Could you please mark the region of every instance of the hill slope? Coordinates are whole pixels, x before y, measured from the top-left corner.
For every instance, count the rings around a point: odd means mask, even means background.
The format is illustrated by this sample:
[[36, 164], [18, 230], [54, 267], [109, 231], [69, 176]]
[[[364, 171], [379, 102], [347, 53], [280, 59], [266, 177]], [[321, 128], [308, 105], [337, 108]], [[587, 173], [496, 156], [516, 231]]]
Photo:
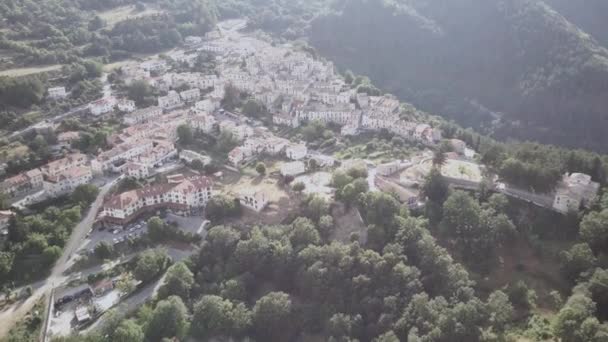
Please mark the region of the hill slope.
[[416, 0], [386, 1], [380, 0], [353, 0], [344, 3], [339, 13], [322, 16], [312, 23], [311, 41], [323, 54], [357, 73], [368, 75], [379, 85], [427, 111], [453, 118], [463, 125], [473, 127], [502, 138], [512, 137], [604, 151], [608, 150], [608, 136], [603, 133], [608, 124], [608, 52], [591, 37], [542, 1], [532, 0], [441, 0]]

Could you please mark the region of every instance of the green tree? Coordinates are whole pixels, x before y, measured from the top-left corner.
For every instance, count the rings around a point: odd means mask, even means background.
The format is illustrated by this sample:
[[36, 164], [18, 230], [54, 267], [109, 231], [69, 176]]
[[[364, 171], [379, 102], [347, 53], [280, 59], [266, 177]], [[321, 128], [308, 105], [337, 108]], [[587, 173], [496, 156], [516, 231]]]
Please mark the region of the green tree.
[[225, 218], [236, 217], [241, 214], [241, 207], [240, 203], [237, 199], [233, 199], [228, 197], [224, 195], [218, 195], [211, 198], [208, 203], [205, 210], [207, 218], [213, 222], [216, 222], [225, 219]]
[[82, 184], [77, 186], [75, 190], [73, 191], [72, 196], [72, 201], [75, 203], [80, 204], [84, 206], [87, 206], [94, 202], [99, 192], [99, 190], [95, 185], [91, 184]]
[[161, 297], [164, 298], [170, 296], [179, 296], [184, 300], [188, 300], [190, 295], [190, 291], [195, 282], [193, 273], [190, 270], [185, 263], [181, 262], [175, 264], [168, 269], [164, 282], [159, 291]]
[[194, 314], [192, 322], [192, 334], [200, 338], [207, 338], [217, 336], [239, 336], [245, 332], [251, 325], [251, 314], [243, 304], [235, 304], [218, 296], [210, 295], [205, 295], [194, 306]]
[[114, 252], [114, 250], [113, 246], [108, 243], [109, 242], [102, 241], [95, 246], [94, 250], [94, 254], [98, 259], [103, 260], [109, 259], [113, 256]]
[[513, 320], [514, 314], [514, 309], [508, 297], [504, 292], [497, 290], [490, 294], [488, 298], [487, 303], [488, 312], [490, 316], [489, 319], [492, 326], [495, 332], [501, 334], [505, 332], [509, 323]]
[[154, 216], [147, 221], [148, 235], [152, 241], [159, 242], [164, 240], [168, 237], [166, 224], [159, 216]]
[[434, 153], [432, 161], [434, 167], [440, 168], [447, 162], [447, 158], [445, 154], [442, 150], [438, 150], [434, 152]]
[[256, 172], [260, 175], [265, 175], [266, 173], [266, 167], [264, 163], [260, 162], [256, 165]]
[[292, 185], [292, 190], [296, 192], [301, 193], [305, 188], [305, 184], [302, 182], [296, 182], [296, 183]]
[[561, 255], [562, 259], [562, 271], [568, 280], [569, 280], [573, 283], [577, 280], [581, 273], [589, 270], [594, 267], [597, 261], [589, 245], [585, 243], [574, 244], [568, 251], [563, 251]]
[[185, 336], [188, 329], [188, 312], [187, 308], [181, 299], [176, 296], [171, 296], [165, 300], [161, 300], [156, 306], [153, 312], [150, 322], [147, 327], [146, 336], [150, 341], [160, 341], [164, 338], [171, 338], [175, 337], [181, 340]]
[[258, 299], [253, 309], [253, 326], [257, 335], [261, 340], [274, 341], [285, 341], [290, 340], [294, 332], [292, 329], [295, 322], [293, 321], [294, 315], [290, 296], [282, 292], [272, 292]]
[[177, 127], [177, 132], [179, 139], [180, 144], [184, 145], [188, 145], [192, 143], [194, 138], [193, 132], [191, 126], [186, 124], [181, 125]]
[[143, 80], [134, 80], [127, 88], [127, 94], [128, 98], [135, 102], [136, 105], [141, 107], [150, 104], [152, 96], [154, 95], [154, 90], [147, 81]]
[[112, 336], [112, 340], [116, 342], [143, 342], [145, 337], [142, 328], [133, 320], [129, 319], [124, 321], [117, 327]]
[[138, 256], [133, 272], [134, 278], [145, 283], [151, 280], [167, 267], [170, 261], [170, 258], [165, 250], [159, 249], [152, 250], [147, 250], [143, 252]]
[[608, 208], [599, 212], [591, 212], [586, 215], [585, 216], [580, 224], [580, 235], [581, 239], [589, 244], [595, 251], [605, 251], [608, 247]]
[[449, 193], [449, 189], [448, 184], [444, 177], [442, 176], [440, 171], [434, 168], [429, 174], [426, 179], [421, 192], [433, 202], [441, 205], [447, 198]]

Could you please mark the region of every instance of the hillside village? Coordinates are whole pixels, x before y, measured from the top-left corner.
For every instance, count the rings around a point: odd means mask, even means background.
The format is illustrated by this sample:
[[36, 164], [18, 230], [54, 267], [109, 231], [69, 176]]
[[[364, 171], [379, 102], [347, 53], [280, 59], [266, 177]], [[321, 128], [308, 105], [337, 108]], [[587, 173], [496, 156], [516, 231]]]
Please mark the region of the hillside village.
[[[77, 151], [43, 166], [6, 179], [0, 185], [3, 192], [14, 198], [17, 206], [23, 206], [47, 198], [71, 192], [79, 185], [89, 183], [95, 178], [109, 173], [138, 178], [147, 178], [155, 174], [154, 169], [179, 155], [176, 146], [178, 126], [186, 124], [203, 133], [230, 132], [241, 144], [228, 153], [228, 162], [236, 168], [262, 154], [274, 156], [281, 155], [292, 161], [281, 166], [282, 176], [295, 176], [307, 170], [302, 160], [316, 155], [301, 142], [293, 142], [278, 136], [260, 124], [221, 109], [221, 105], [227, 85], [248, 94], [267, 108], [275, 125], [298, 128], [305, 122], [316, 121], [340, 126], [342, 136], [353, 136], [363, 132], [386, 130], [409, 141], [435, 146], [441, 141], [441, 130], [426, 123], [401, 118], [399, 101], [391, 95], [371, 96], [349, 88], [330, 62], [315, 59], [307, 53], [296, 49], [290, 45], [276, 46], [251, 36], [245, 36], [230, 30], [216, 30], [203, 37], [186, 37], [187, 50], [178, 50], [167, 54], [168, 60], [192, 66], [199, 52], [213, 53], [217, 63], [216, 73], [173, 72], [166, 59], [154, 58], [122, 66], [121, 71], [126, 85], [143, 79], [164, 95], [157, 97], [157, 106], [137, 109], [133, 100], [114, 97], [110, 91], [103, 98], [89, 104], [88, 109], [92, 120], [108, 118], [122, 112], [123, 129], [108, 138], [109, 150], [101, 151], [96, 155], [86, 156]], [[566, 179], [559, 188], [552, 208], [563, 213], [585, 200], [591, 200], [598, 186], [576, 174], [573, 180]], [[58, 147], [70, 149], [70, 143], [79, 138], [79, 132], [66, 131], [58, 133]], [[208, 157], [186, 150], [180, 157], [192, 162], [194, 153], [208, 163]], [[49, 90], [49, 96], [54, 98], [65, 96], [65, 89], [56, 87]], [[462, 141], [452, 143], [462, 156], [466, 147]], [[579, 184], [586, 189], [571, 189]]]
[[[126, 85], [144, 80], [160, 94], [152, 107], [137, 108], [134, 101], [109, 90], [104, 97], [89, 104], [86, 120], [95, 121], [118, 118], [123, 125], [106, 140], [109, 148], [94, 154], [84, 154], [71, 146], [81, 135], [78, 131], [57, 131], [58, 143], [56, 147], [63, 155], [45, 165], [6, 179], [0, 184], [0, 188], [11, 200], [15, 208], [25, 208], [34, 203], [70, 193], [82, 184], [113, 185], [127, 178], [143, 180], [145, 184], [138, 189], [110, 192], [102, 201], [101, 208], [95, 214], [95, 226], [112, 230], [137, 231], [143, 215], [166, 210], [178, 216], [200, 216], [209, 201], [218, 194], [231, 195], [256, 216], [281, 211], [282, 199], [300, 196], [290, 187], [304, 183], [304, 193], [332, 197], [331, 171], [364, 168], [368, 175], [369, 188], [393, 194], [413, 209], [425, 204], [419, 188], [432, 167], [433, 151], [446, 142], [453, 148], [441, 170], [454, 187], [476, 189], [482, 182], [483, 165], [478, 162], [473, 151], [460, 140], [443, 140], [440, 128], [404, 115], [400, 102], [393, 95], [370, 96], [350, 88], [331, 62], [318, 59], [290, 44], [273, 45], [256, 36], [239, 33], [240, 22], [227, 22], [205, 37], [187, 37], [185, 49], [172, 51], [163, 56], [121, 65], [121, 79]], [[289, 135], [310, 122], [319, 122], [337, 127], [341, 138], [386, 131], [422, 148], [409, 159], [378, 162], [362, 159], [342, 160]], [[586, 175], [577, 173], [565, 176], [554, 194], [533, 194], [494, 180], [494, 190], [563, 213], [575, 210], [594, 199], [600, 187]], [[179, 130], [185, 126], [198, 133], [216, 137], [223, 133], [232, 137], [237, 146], [226, 153], [224, 165], [210, 174], [190, 167], [196, 161], [205, 166], [212, 164], [213, 158], [208, 151], [183, 148]], [[231, 88], [245, 93], [263, 105], [273, 117], [269, 124], [225, 108], [222, 104]], [[192, 66], [201, 52], [214, 55], [216, 67], [213, 73], [175, 72], [173, 64]], [[269, 164], [269, 177], [260, 184], [227, 180], [230, 174], [243, 181], [247, 170], [259, 162]], [[86, 295], [101, 296], [113, 290], [113, 282], [98, 282]], [[76, 315], [79, 324], [91, 319], [88, 311], [75, 306], [68, 319]], [[115, 246], [125, 240], [114, 236], [123, 233], [102, 233]], [[65, 96], [65, 89], [56, 87], [47, 91], [54, 98]], [[83, 244], [83, 253], [91, 253], [94, 247], [90, 242]], [[112, 294], [113, 301], [121, 300]]]

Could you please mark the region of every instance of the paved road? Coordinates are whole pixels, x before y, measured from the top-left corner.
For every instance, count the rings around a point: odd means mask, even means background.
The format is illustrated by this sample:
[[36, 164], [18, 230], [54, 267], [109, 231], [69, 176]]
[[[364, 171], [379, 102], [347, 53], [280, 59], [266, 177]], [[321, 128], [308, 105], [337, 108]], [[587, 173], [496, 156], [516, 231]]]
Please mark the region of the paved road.
[[76, 259], [74, 253], [79, 247], [85, 238], [95, 219], [97, 213], [103, 202], [103, 199], [110, 189], [118, 179], [118, 178], [102, 187], [96, 199], [92, 204], [87, 214], [84, 218], [73, 230], [69, 240], [65, 247], [62, 255], [57, 261], [48, 278], [39, 282], [32, 284], [33, 294], [24, 301], [16, 303], [0, 313], [0, 339], [6, 336], [12, 327], [17, 322], [31, 310], [38, 300], [47, 294], [54, 287], [64, 282], [66, 278], [62, 273], [71, 266]]
[[[122, 314], [127, 314], [134, 311], [147, 301], [147, 300], [156, 296], [166, 277], [166, 272], [162, 277], [147, 285], [136, 293], [126, 299], [119, 304], [120, 310]], [[186, 251], [173, 248], [167, 248], [167, 252], [174, 262], [178, 262], [186, 258], [196, 252], [194, 248]], [[105, 321], [105, 315], [101, 315], [93, 324], [83, 331], [85, 333], [100, 329]]]

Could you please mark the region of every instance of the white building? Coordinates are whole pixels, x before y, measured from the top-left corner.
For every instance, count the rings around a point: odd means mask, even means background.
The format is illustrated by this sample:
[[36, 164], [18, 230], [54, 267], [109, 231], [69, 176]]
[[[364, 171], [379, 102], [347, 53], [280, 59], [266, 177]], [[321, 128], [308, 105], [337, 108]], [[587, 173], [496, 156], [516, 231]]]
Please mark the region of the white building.
[[214, 117], [203, 112], [202, 112], [197, 115], [189, 119], [189, 123], [194, 129], [199, 130], [205, 133], [209, 133], [215, 130], [215, 125], [218, 123]]
[[163, 96], [158, 98], [158, 106], [164, 109], [169, 109], [174, 108], [180, 106], [182, 104], [180, 96], [177, 92], [173, 91], [169, 91], [167, 95], [168, 96]]
[[68, 148], [71, 146], [72, 142], [77, 141], [80, 137], [80, 133], [75, 131], [70, 131], [66, 132], [63, 132], [57, 135], [58, 145], [61, 148]]
[[162, 115], [162, 108], [154, 106], [135, 111], [124, 116], [124, 120], [125, 124], [129, 125], [133, 125], [143, 123]]
[[386, 163], [378, 165], [376, 169], [376, 173], [381, 176], [389, 176], [398, 172], [406, 168], [412, 164], [408, 162], [394, 161], [392, 162]]
[[214, 183], [208, 178], [203, 176], [185, 177], [171, 177], [172, 182], [149, 186], [139, 189], [125, 192], [111, 197], [104, 204], [100, 216], [103, 221], [116, 224], [125, 224], [136, 218], [141, 214], [147, 211], [158, 210], [162, 208], [168, 209], [178, 213], [185, 213], [189, 212], [193, 209], [204, 207], [213, 195], [212, 187]]
[[240, 191], [239, 198], [241, 204], [257, 212], [261, 211], [266, 207], [268, 203], [268, 199], [264, 191], [260, 190], [248, 189], [244, 189]]
[[128, 113], [132, 112], [136, 109], [135, 102], [131, 100], [125, 99], [120, 99], [122, 100], [118, 101], [117, 106], [119, 111]]
[[145, 179], [145, 178], [149, 177], [149, 169], [145, 164], [134, 162], [127, 162], [123, 167], [123, 172], [126, 176], [138, 179]]
[[218, 108], [219, 108], [219, 103], [217, 103], [209, 99], [207, 99], [200, 101], [196, 102], [194, 107], [198, 110], [203, 111], [210, 113], [214, 111]]
[[48, 97], [53, 100], [60, 99], [67, 97], [68, 94], [67, 93], [65, 87], [56, 87], [52, 88], [49, 88], [48, 91]]
[[114, 98], [110, 97], [108, 98], [103, 98], [99, 100], [93, 102], [89, 104], [89, 110], [92, 115], [97, 116], [108, 113], [112, 112], [116, 104], [116, 100]]
[[305, 172], [306, 168], [304, 162], [300, 161], [296, 161], [292, 162], [284, 163], [280, 166], [280, 172], [282, 176], [296, 176]]
[[187, 102], [192, 102], [198, 100], [200, 97], [200, 91], [197, 87], [192, 89], [186, 90], [181, 92], [180, 95], [182, 101]]
[[90, 182], [92, 178], [92, 173], [91, 168], [82, 166], [76, 166], [51, 177], [47, 177], [44, 183], [44, 190], [49, 196], [54, 197], [71, 192], [79, 185], [86, 184]]
[[247, 149], [244, 147], [237, 147], [230, 151], [228, 155], [228, 159], [231, 164], [235, 166], [237, 166], [241, 163], [248, 157], [252, 155], [252, 151]]
[[69, 155], [65, 157], [48, 163], [41, 168], [41, 172], [47, 177], [54, 177], [66, 171], [76, 167], [82, 167], [88, 165], [88, 159], [86, 155], [79, 153], [75, 153]]
[[305, 158], [308, 152], [307, 148], [305, 144], [293, 144], [289, 146], [288, 146], [285, 150], [286, 157], [292, 160], [299, 160]]
[[203, 155], [194, 151], [188, 150], [182, 150], [179, 154], [180, 159], [188, 163], [192, 163], [195, 160], [200, 160], [204, 166], [211, 163], [211, 159], [209, 156]]
[[587, 206], [597, 195], [599, 188], [599, 183], [591, 181], [591, 176], [581, 173], [572, 173], [572, 174], [564, 176], [557, 188], [553, 204], [553, 208], [557, 211], [564, 214], [570, 211], [578, 211], [581, 206]]

